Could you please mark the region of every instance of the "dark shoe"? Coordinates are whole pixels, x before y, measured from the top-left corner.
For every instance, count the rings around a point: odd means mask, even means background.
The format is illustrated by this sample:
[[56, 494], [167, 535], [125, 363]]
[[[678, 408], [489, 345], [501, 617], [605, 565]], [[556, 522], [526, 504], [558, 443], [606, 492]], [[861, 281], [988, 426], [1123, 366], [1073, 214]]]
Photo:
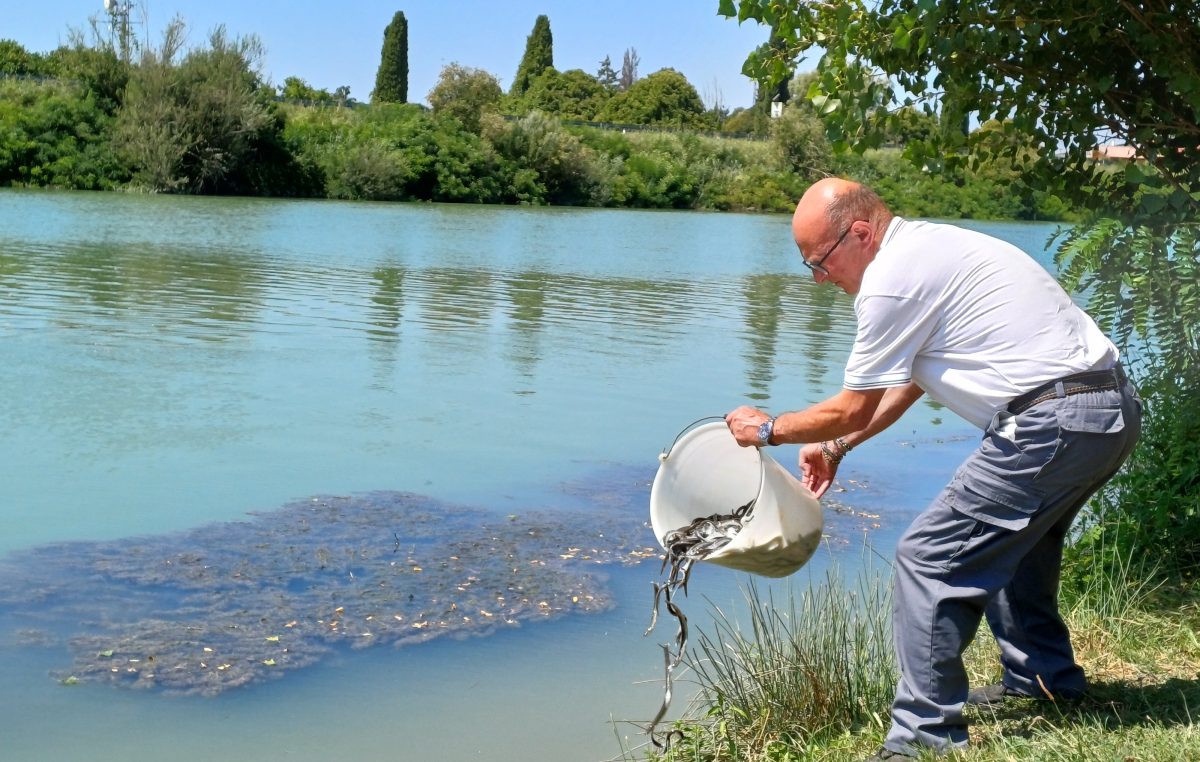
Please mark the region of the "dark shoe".
[[970, 690], [966, 701], [966, 705], [988, 707], [1001, 705], [1011, 698], [1022, 698], [1027, 699], [1036, 698], [999, 683], [984, 686]]
[[1009, 699], [1020, 699], [1040, 701], [1056, 701], [1060, 700], [1066, 702], [1076, 701], [1084, 697], [1081, 691], [1062, 691], [1052, 697], [1044, 695], [1029, 695], [1003, 684], [992, 684], [971, 690], [966, 701], [966, 705], [989, 707], [999, 706]]
[[914, 757], [885, 748], [881, 748], [879, 751], [864, 760], [864, 762], [881, 762], [884, 760], [897, 760], [897, 762], [914, 759]]

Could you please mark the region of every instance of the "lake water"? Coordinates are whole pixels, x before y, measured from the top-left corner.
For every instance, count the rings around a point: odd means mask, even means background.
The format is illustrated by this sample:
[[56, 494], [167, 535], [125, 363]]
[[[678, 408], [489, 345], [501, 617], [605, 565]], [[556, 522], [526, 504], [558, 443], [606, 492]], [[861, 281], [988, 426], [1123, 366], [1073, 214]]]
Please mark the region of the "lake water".
[[[797, 262], [785, 216], [190, 198], [0, 191], [0, 564], [21, 568], [49, 549], [68, 554], [104, 547], [116, 554], [144, 538], [183, 538], [317, 496], [399, 491], [513, 520], [535, 510], [562, 517], [560, 531], [607, 511], [644, 513], [658, 453], [690, 422], [750, 402], [778, 412], [813, 403], [837, 391], [854, 327], [851, 300], [833, 288], [817, 288]], [[312, 666], [209, 697], [60, 682], [71, 661], [66, 640], [28, 635], [40, 604], [0, 606], [0, 736], [4, 760], [400, 759], [603, 760], [646, 741], [630, 722], [649, 719], [661, 699], [661, 652], [669, 627], [643, 639], [658, 562], [598, 567], [612, 605], [600, 611], [527, 621], [476, 639], [441, 638], [400, 648], [333, 648]], [[973, 445], [974, 431], [943, 409], [924, 402], [844, 464], [839, 491], [826, 500], [829, 540], [806, 570], [770, 588], [808, 585], [832, 565], [853, 570], [872, 549], [888, 557], [896, 536]], [[684, 609], [701, 629], [714, 605], [736, 611], [746, 576], [707, 566], [696, 570]], [[975, 224], [1041, 257], [1052, 225]], [[87, 617], [119, 617], [120, 600], [89, 609]], [[796, 447], [771, 452], [794, 471]], [[93, 576], [76, 581], [83, 590], [104, 583]]]

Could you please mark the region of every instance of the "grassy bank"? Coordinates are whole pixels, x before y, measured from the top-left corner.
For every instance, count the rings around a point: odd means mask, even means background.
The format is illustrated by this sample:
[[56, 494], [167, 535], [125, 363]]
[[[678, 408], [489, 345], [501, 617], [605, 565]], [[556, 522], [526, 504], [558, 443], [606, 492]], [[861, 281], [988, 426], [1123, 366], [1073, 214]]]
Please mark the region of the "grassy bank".
[[[783, 602], [764, 598], [754, 586], [746, 589], [747, 615], [736, 619], [718, 611], [714, 630], [694, 636], [700, 640], [690, 659], [700, 696], [676, 727], [682, 732], [666, 755], [631, 749], [628, 759], [760, 762], [839, 761], [866, 758], [880, 747], [888, 726], [895, 676], [889, 627], [890, 609], [887, 575], [864, 574], [850, 587], [836, 576]], [[1011, 701], [997, 709], [970, 709], [972, 747], [954, 758], [964, 760], [1046, 760], [1147, 762], [1193, 760], [1200, 749], [1200, 594], [1189, 585], [1151, 587], [1152, 571], [1131, 562], [1109, 562], [1105, 568], [1067, 570], [1073, 579], [1089, 579], [1085, 587], [1064, 589], [1063, 611], [1072, 632], [1078, 659], [1088, 673], [1093, 688], [1083, 702], [1059, 705], [1051, 702]], [[966, 656], [973, 686], [997, 682], [1000, 676], [995, 646], [984, 624]]]

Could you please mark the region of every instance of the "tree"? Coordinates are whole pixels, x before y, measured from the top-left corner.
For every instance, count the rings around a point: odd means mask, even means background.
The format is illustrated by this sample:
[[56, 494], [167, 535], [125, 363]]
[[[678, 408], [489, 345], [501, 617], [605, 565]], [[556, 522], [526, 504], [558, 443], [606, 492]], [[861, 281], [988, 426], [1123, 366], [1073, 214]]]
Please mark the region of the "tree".
[[645, 125], [661, 125], [683, 127], [704, 127], [704, 105], [698, 93], [683, 75], [673, 69], [666, 68], [637, 81], [626, 91], [613, 96], [599, 116], [606, 121]]
[[486, 112], [495, 108], [502, 96], [500, 85], [494, 76], [483, 70], [463, 66], [457, 63], [451, 63], [442, 69], [438, 82], [428, 95], [429, 102], [435, 115], [445, 115], [459, 120], [470, 133], [479, 134], [481, 117]]
[[553, 68], [553, 41], [548, 16], [539, 15], [530, 34], [527, 39], [525, 51], [513, 81], [510, 93], [515, 96], [520, 96], [526, 92], [534, 79], [548, 69]]
[[16, 41], [8, 39], [0, 39], [0, 75], [32, 75], [42, 73], [43, 64], [37, 55], [29, 52]]
[[292, 76], [286, 78], [280, 89], [280, 97], [286, 100], [292, 100], [318, 104], [330, 104], [334, 101], [334, 97], [328, 91], [312, 87], [304, 80], [298, 77]]
[[78, 38], [72, 45], [60, 47], [46, 55], [44, 73], [54, 77], [81, 82], [96, 98], [98, 104], [108, 113], [115, 113], [122, 102], [132, 69], [128, 63], [120, 59], [111, 47], [89, 47]]
[[622, 91], [627, 91], [638, 80], [638, 67], [640, 60], [635, 48], [626, 48], [623, 58], [623, 62], [618, 81], [618, 88]]
[[589, 121], [594, 120], [611, 95], [594, 77], [579, 69], [575, 69], [560, 73], [553, 69], [548, 69], [532, 81], [522, 100], [526, 111], [538, 110], [565, 119]]
[[408, 99], [408, 30], [406, 18], [402, 11], [397, 11], [384, 31], [384, 39], [381, 52], [381, 59], [372, 96], [372, 102], [389, 103], [406, 103]]
[[809, 110], [789, 106], [779, 118], [771, 120], [769, 132], [772, 146], [779, 161], [785, 170], [792, 172], [811, 182], [828, 175], [832, 167], [832, 151], [819, 118]]
[[[1060, 236], [1057, 256], [1064, 285], [1088, 292], [1091, 312], [1141, 359], [1134, 368], [1150, 412], [1133, 464], [1093, 505], [1117, 532], [1096, 531], [1092, 547], [1143, 554], [1147, 548], [1172, 547], [1175, 569], [1200, 562], [1200, 416], [1153, 415], [1153, 410], [1196, 410], [1200, 405], [1200, 166], [1200, 38], [1200, 6], [1168, 0], [981, 0], [937, 3], [930, 0], [781, 4], [771, 0], [719, 0], [719, 14], [768, 24], [781, 42], [779, 49], [755, 52], [747, 61], [743, 72], [769, 83], [815, 46], [823, 48], [813, 100], [836, 147], [860, 150], [880, 144], [888, 133], [906, 129], [910, 106], [939, 117], [943, 127], [924, 136], [911, 134], [904, 153], [911, 162], [935, 172], [988, 163], [1012, 171], [1014, 193], [1048, 192], [1088, 212], [1092, 221]], [[1125, 143], [1141, 158], [1116, 168], [1094, 161], [1093, 150], [1109, 142]], [[962, 130], [957, 125], [990, 123], [988, 129]]]
[[606, 55], [604, 59], [600, 62], [596, 77], [596, 80], [607, 90], [611, 91], [617, 88], [618, 78], [617, 72], [613, 69], [610, 56]]
[[[1198, 202], [1189, 195], [1200, 178], [1200, 58], [1178, 54], [1200, 46], [1200, 8], [1167, 0], [1149, 0], [1137, 4], [1099, 0], [988, 0], [941, 4], [920, 0], [892, 0], [884, 3], [806, 4], [785, 8], [765, 0], [720, 0], [720, 13], [770, 24], [781, 46], [769, 51], [757, 51], [747, 62], [745, 72], [762, 80], [793, 66], [795, 61], [819, 42], [827, 51], [818, 64], [818, 104], [834, 137], [859, 149], [879, 144], [888, 121], [904, 106], [918, 106], [928, 113], [972, 115], [977, 124], [994, 118], [1033, 139], [1039, 149], [1037, 165], [1029, 167], [1029, 178], [1048, 183], [1095, 209], [1126, 196], [1137, 197], [1145, 212], [1159, 212], [1163, 203], [1180, 213]], [[1172, 189], [1169, 199], [1145, 197], [1142, 177], [1113, 177], [1094, 166], [1090, 153], [1099, 143], [1116, 140], [1138, 147], [1152, 169], [1154, 187]], [[912, 149], [910, 157], [937, 169], [943, 157], [955, 163], [992, 151], [992, 135], [947, 132]]]

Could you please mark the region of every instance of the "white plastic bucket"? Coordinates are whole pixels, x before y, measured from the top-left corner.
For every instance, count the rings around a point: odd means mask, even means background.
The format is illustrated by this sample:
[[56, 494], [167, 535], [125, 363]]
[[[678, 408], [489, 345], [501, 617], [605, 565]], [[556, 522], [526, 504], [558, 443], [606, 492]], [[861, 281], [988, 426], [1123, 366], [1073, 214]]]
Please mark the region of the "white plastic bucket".
[[819, 543], [824, 520], [816, 497], [794, 476], [759, 448], [739, 446], [724, 421], [714, 421], [686, 431], [661, 457], [650, 495], [651, 526], [661, 545], [668, 532], [690, 525], [696, 518], [729, 514], [754, 499], [753, 507], [735, 539], [703, 560], [764, 576], [781, 577], [795, 572], [809, 560]]

